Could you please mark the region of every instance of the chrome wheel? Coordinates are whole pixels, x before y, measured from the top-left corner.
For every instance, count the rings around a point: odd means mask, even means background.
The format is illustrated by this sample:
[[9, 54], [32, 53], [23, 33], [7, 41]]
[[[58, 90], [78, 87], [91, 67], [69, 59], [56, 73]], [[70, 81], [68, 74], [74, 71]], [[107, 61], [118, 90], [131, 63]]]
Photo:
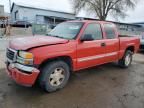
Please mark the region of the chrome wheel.
[[125, 58], [125, 65], [128, 66], [131, 62], [131, 55], [129, 53]]
[[131, 65], [133, 57], [132, 55], [133, 53], [129, 50], [127, 50], [124, 55], [123, 58], [118, 61], [119, 66], [123, 68], [127, 68]]
[[64, 76], [65, 70], [62, 68], [56, 68], [52, 73], [51, 75], [50, 73], [49, 81], [51, 85], [52, 86], [56, 86], [54, 87], [61, 85], [63, 82], [65, 78], [65, 74]]

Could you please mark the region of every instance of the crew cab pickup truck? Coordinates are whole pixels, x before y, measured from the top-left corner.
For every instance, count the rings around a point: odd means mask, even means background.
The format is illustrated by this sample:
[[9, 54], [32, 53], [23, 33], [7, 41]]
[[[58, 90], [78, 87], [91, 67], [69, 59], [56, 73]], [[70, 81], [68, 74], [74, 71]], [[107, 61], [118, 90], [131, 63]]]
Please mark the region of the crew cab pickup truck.
[[7, 57], [7, 71], [10, 77], [16, 82], [21, 85], [28, 86], [33, 86], [37, 81], [41, 87], [48, 92], [53, 92], [57, 90], [62, 89], [67, 83], [72, 72], [77, 72], [82, 69], [100, 65], [111, 62], [115, 62], [117, 61], [120, 67], [127, 68], [131, 65], [132, 59], [132, 55], [137, 52], [139, 48], [140, 42], [139, 38], [135, 37], [120, 37], [117, 30], [116, 26], [112, 23], [103, 21], [91, 21], [84, 20], [80, 21], [69, 21], [62, 23], [58, 25], [50, 32], [46, 35], [42, 36], [38, 36], [19, 38], [10, 41], [9, 46], [6, 53]]

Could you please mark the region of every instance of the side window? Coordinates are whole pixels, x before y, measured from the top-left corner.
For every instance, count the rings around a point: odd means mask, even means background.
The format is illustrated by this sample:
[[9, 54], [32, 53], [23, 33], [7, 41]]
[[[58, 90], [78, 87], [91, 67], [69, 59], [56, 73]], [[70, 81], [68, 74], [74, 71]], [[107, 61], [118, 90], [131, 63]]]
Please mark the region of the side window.
[[104, 30], [106, 34], [107, 39], [112, 39], [116, 38], [115, 30], [114, 32], [115, 26], [112, 24], [104, 24]]
[[85, 30], [84, 32], [84, 36], [86, 34], [90, 34], [93, 38], [94, 40], [98, 40], [102, 39], [102, 33], [101, 29], [100, 24], [89, 24]]

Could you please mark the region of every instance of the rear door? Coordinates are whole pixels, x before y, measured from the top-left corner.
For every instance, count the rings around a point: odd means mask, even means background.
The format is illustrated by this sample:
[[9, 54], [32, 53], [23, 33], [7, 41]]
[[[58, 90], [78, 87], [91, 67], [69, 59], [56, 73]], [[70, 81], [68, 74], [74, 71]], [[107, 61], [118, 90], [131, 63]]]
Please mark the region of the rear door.
[[108, 62], [116, 61], [118, 59], [119, 45], [119, 41], [117, 32], [116, 27], [114, 24], [110, 23], [104, 23], [103, 26], [103, 28], [105, 40], [106, 51], [105, 56], [105, 61]]
[[104, 59], [103, 59], [105, 51], [105, 46], [102, 44], [104, 43], [103, 36], [102, 32], [101, 25], [97, 23], [91, 23], [89, 24], [88, 24], [84, 31], [85, 32], [81, 35], [83, 36], [88, 34], [92, 35], [92, 36], [94, 40], [90, 41], [86, 41], [82, 42], [80, 41], [77, 46], [77, 68], [80, 69], [86, 68], [88, 67], [95, 66], [99, 64], [103, 64], [104, 63]]

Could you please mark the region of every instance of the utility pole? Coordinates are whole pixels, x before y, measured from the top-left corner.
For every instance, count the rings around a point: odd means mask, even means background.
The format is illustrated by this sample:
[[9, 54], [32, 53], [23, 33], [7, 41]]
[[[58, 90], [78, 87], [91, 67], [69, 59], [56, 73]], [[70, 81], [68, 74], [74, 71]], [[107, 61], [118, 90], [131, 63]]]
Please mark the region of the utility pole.
[[9, 0], [9, 4], [10, 12], [11, 14], [11, 0]]
[[6, 23], [8, 23], [8, 27], [6, 27], [6, 31], [7, 29], [8, 31], [9, 36], [11, 33], [11, 29], [10, 31], [11, 27], [12, 19], [11, 6], [11, 0], [9, 0], [9, 4], [10, 14], [10, 20]]
[[11, 8], [11, 0], [9, 0], [9, 4], [10, 12], [10, 20], [12, 20]]

